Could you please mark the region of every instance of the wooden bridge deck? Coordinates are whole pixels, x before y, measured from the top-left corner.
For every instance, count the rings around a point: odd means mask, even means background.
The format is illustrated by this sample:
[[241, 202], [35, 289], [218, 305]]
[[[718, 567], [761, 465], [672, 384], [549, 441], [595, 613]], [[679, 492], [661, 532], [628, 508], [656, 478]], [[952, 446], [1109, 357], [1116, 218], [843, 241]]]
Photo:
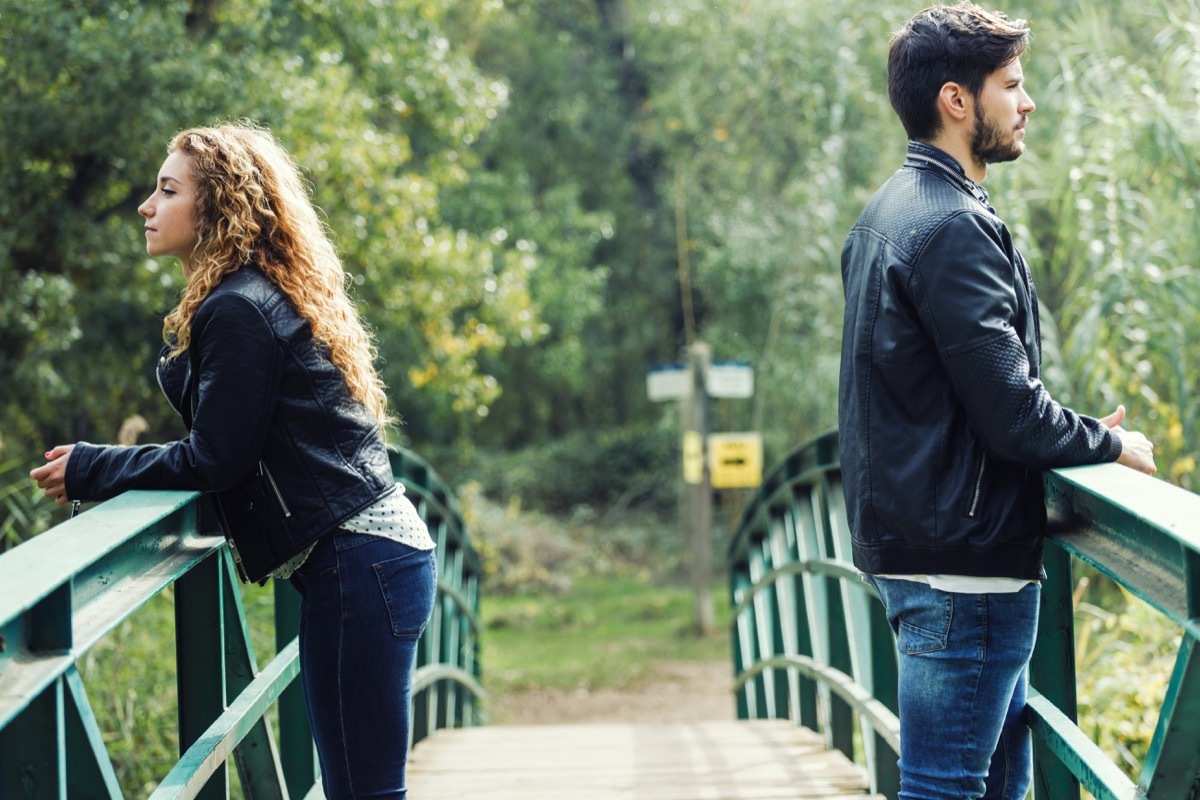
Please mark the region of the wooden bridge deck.
[[617, 724], [482, 727], [439, 731], [416, 747], [409, 760], [408, 795], [419, 800], [568, 800], [834, 800], [869, 797], [865, 772], [836, 751], [826, 751], [819, 735], [786, 721], [720, 721]]

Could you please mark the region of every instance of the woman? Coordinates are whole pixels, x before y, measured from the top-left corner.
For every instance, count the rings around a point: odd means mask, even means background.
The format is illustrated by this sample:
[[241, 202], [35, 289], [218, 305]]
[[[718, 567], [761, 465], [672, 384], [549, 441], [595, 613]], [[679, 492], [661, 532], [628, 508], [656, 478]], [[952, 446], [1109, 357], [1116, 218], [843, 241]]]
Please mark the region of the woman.
[[373, 347], [346, 292], [343, 269], [291, 158], [269, 132], [249, 125], [227, 125], [183, 131], [171, 141], [153, 193], [141, 206], [149, 256], [179, 258], [187, 283], [180, 303], [164, 320], [165, 346], [156, 371], [162, 390], [190, 430], [186, 439], [161, 445], [103, 446], [82, 442], [54, 447], [30, 476], [56, 502], [103, 500], [130, 489], [186, 489], [210, 491], [243, 581], [290, 578], [302, 596], [300, 638], [301, 677], [327, 798], [404, 798], [410, 681], [417, 640], [431, 612], [435, 588], [434, 544], [411, 503], [394, 483], [381, 430], [387, 419], [385, 391], [373, 367]]

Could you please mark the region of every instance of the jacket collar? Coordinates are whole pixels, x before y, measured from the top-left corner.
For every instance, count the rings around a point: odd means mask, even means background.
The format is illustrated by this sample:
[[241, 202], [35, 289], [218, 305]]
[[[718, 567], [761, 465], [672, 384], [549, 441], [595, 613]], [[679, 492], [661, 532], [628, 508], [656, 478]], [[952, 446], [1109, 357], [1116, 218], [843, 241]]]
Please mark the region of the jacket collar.
[[963, 168], [958, 161], [944, 151], [932, 145], [919, 141], [909, 140], [905, 166], [921, 169], [930, 169], [948, 174], [959, 185], [984, 205], [991, 212], [996, 213], [989, 203], [987, 190], [967, 177]]

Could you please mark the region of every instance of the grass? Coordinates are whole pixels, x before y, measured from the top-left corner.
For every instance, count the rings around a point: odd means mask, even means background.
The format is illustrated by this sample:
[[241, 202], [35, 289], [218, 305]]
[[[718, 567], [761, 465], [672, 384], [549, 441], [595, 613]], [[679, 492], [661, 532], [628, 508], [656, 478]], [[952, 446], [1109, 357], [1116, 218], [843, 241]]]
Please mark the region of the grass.
[[716, 661], [729, 659], [727, 604], [722, 589], [714, 587], [717, 626], [715, 634], [703, 637], [694, 634], [691, 592], [684, 586], [658, 583], [635, 573], [579, 577], [565, 594], [546, 591], [485, 599], [483, 606], [485, 685], [491, 693], [512, 693], [537, 689], [626, 688], [653, 681], [660, 676], [659, 664], [664, 661]]

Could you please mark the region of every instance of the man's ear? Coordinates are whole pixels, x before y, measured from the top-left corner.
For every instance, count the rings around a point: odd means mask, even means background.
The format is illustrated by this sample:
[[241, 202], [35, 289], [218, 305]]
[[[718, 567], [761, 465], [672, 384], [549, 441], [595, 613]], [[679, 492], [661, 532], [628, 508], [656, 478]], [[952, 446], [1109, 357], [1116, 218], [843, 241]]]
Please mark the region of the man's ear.
[[940, 89], [937, 100], [937, 106], [945, 121], [949, 123], [961, 122], [970, 118], [973, 112], [973, 98], [968, 90], [963, 86], [955, 82], [946, 82]]

